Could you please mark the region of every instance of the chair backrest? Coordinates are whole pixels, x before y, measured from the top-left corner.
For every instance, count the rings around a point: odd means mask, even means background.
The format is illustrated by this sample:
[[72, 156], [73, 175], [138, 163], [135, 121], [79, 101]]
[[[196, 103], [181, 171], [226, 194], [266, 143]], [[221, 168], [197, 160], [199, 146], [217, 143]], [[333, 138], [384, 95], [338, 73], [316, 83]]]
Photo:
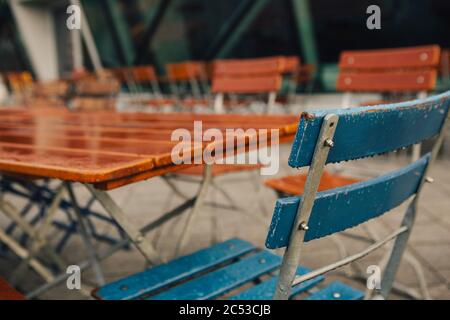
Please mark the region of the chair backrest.
[[[291, 265], [298, 263], [301, 242], [311, 241], [350, 228], [379, 216], [401, 204], [421, 190], [429, 164], [435, 159], [443, 138], [444, 128], [449, 124], [450, 91], [443, 94], [425, 99], [396, 104], [322, 111], [302, 114], [288, 164], [293, 167], [310, 166], [304, 193], [302, 197], [293, 197], [277, 200], [274, 213], [266, 241], [266, 246], [271, 249], [287, 247], [280, 277], [283, 287], [292, 284], [293, 274], [286, 276], [293, 270], [287, 271]], [[403, 168], [376, 178], [342, 187], [316, 193], [325, 163], [354, 160], [397, 150], [437, 136], [438, 137], [431, 153]], [[411, 224], [415, 218], [403, 219]], [[281, 291], [277, 291], [278, 297], [285, 297]], [[411, 226], [405, 226], [402, 233]]]
[[83, 96], [112, 96], [118, 94], [120, 90], [120, 83], [115, 79], [82, 79], [84, 80], [77, 81], [75, 85], [75, 91], [76, 95]]
[[6, 78], [7, 82], [13, 93], [16, 93], [21, 94], [32, 86], [33, 82], [33, 78], [30, 72], [26, 71], [21, 71], [19, 72], [11, 72], [6, 74]]
[[248, 59], [218, 60], [213, 62], [213, 66], [212, 93], [235, 93], [246, 94], [276, 92], [281, 88], [282, 80], [282, 74], [285, 72], [287, 63], [284, 56], [266, 58]]
[[75, 85], [75, 92], [76, 96], [72, 99], [71, 104], [72, 109], [77, 110], [114, 110], [116, 102], [116, 97], [120, 90], [120, 82], [116, 79], [109, 78], [103, 79], [89, 79], [91, 78], [78, 81]]
[[[450, 92], [427, 99], [389, 105], [332, 110], [302, 115], [289, 159], [289, 166], [294, 167], [304, 167], [312, 164], [317, 143], [320, 138], [320, 130], [326, 114], [333, 113], [339, 117], [333, 138], [333, 144], [325, 163], [332, 163], [363, 158], [397, 150], [431, 138], [440, 133], [447, 116], [450, 104]], [[309, 227], [304, 240], [310, 240], [348, 228], [387, 211], [400, 204], [415, 192], [429, 158], [427, 155], [409, 166], [391, 174], [348, 186], [318, 193], [310, 219]], [[301, 198], [296, 197], [277, 200], [274, 217], [268, 239], [267, 246], [273, 248], [287, 245], [291, 229], [285, 227], [292, 225]]]
[[440, 47], [436, 45], [429, 46], [389, 49], [343, 51], [340, 56], [339, 67], [339, 73], [337, 81], [337, 90], [348, 92], [408, 92], [429, 91], [434, 89], [436, 85], [437, 71], [440, 61]]
[[150, 65], [144, 65], [146, 66], [141, 66], [131, 67], [130, 69], [130, 73], [133, 80], [137, 83], [148, 83], [153, 81], [157, 81], [157, 74], [154, 67]]
[[167, 64], [166, 67], [167, 75], [170, 81], [176, 81], [174, 82], [182, 81], [188, 81], [193, 79], [202, 80], [207, 79], [206, 66], [204, 62], [196, 61], [186, 61], [184, 62]]
[[38, 82], [33, 85], [32, 90], [32, 95], [37, 97], [56, 98], [64, 98], [68, 94], [70, 86], [68, 82], [64, 81], [56, 80], [57, 81], [42, 82]]

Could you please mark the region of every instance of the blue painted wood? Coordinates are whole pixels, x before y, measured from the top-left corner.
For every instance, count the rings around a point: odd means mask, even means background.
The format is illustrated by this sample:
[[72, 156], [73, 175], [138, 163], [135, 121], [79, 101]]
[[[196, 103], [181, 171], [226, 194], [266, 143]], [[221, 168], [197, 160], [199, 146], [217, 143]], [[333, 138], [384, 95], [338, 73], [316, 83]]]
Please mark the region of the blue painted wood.
[[[385, 175], [366, 181], [318, 193], [308, 222], [309, 229], [305, 234], [304, 242], [332, 234], [355, 226], [368, 220], [376, 217], [394, 208], [416, 193], [419, 183], [429, 160], [430, 154], [427, 154], [417, 161], [403, 168]], [[277, 200], [275, 210], [266, 241], [266, 247], [272, 249], [279, 248], [287, 246], [289, 238], [301, 198], [296, 196]]]
[[199, 300], [212, 299], [224, 294], [229, 291], [255, 279], [260, 276], [276, 269], [281, 263], [282, 258], [267, 251], [263, 251], [245, 259], [192, 280], [170, 289], [149, 299], [160, 300]]
[[[278, 280], [278, 276], [269, 279], [238, 294], [230, 298], [230, 300], [271, 300], [274, 294]], [[291, 294], [291, 298], [305, 291], [310, 289], [315, 286], [319, 283], [324, 280], [324, 276], [318, 276], [317, 278], [311, 279], [300, 284], [292, 288]], [[303, 275], [308, 273], [312, 270], [302, 266], [298, 266], [296, 275]]]
[[331, 283], [327, 286], [309, 296], [304, 300], [360, 300], [364, 298], [364, 293], [340, 282], [336, 281]]
[[430, 138], [438, 134], [447, 115], [450, 103], [450, 90], [446, 93], [425, 99], [402, 103], [369, 107], [362, 107], [347, 109], [317, 111], [301, 118], [289, 159], [289, 165], [293, 167], [301, 167], [310, 165], [323, 120], [325, 115], [331, 113], [337, 114], [339, 118], [334, 137], [334, 146], [330, 151], [327, 159], [327, 163], [356, 159], [375, 155], [399, 149]]
[[255, 249], [250, 243], [239, 239], [232, 239], [202, 250], [198, 251], [192, 254], [178, 258], [166, 264], [160, 265], [142, 272], [106, 285], [100, 288], [95, 292], [95, 296], [101, 299], [110, 300], [123, 300], [134, 299], [158, 289], [181, 280], [187, 279], [200, 272], [208, 269], [216, 265], [238, 257]]

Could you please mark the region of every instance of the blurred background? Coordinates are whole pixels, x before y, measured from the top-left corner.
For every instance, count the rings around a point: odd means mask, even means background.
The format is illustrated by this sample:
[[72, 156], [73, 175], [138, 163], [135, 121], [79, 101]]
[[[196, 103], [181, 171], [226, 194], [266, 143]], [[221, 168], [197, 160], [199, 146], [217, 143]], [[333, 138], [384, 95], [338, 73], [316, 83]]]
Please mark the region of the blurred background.
[[[81, 4], [86, 16], [100, 62], [106, 68], [131, 65], [152, 64], [160, 74], [165, 74], [165, 64], [179, 61], [194, 60], [210, 61], [216, 59], [261, 57], [279, 55], [295, 55], [300, 57], [302, 63], [314, 65], [316, 72], [312, 91], [334, 91], [339, 55], [342, 50], [397, 47], [437, 44], [444, 48], [450, 47], [448, 32], [450, 25], [450, 2], [446, 0], [362, 0], [358, 1], [346, 0], [337, 1], [327, 0], [224, 0], [220, 1], [198, 0], [82, 0]], [[93, 61], [85, 42], [81, 42], [81, 49], [66, 26], [68, 0], [16, 0], [10, 1], [2, 0], [0, 4], [0, 71], [30, 70], [40, 81], [66, 77], [78, 63], [89, 69], [93, 69]], [[366, 8], [373, 3], [381, 7], [381, 30], [367, 30], [366, 25]], [[77, 50], [81, 50], [82, 56], [77, 58]]]

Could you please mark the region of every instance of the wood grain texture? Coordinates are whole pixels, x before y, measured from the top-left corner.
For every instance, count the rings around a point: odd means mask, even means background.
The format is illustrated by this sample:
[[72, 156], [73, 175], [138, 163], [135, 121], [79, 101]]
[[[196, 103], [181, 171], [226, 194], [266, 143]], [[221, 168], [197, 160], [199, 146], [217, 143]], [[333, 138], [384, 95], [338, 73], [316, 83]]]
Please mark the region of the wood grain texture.
[[[279, 178], [271, 179], [264, 181], [265, 185], [275, 190], [287, 195], [302, 195], [304, 192], [304, 188], [307, 178], [307, 174], [298, 174], [296, 175], [291, 175]], [[324, 172], [321, 178], [319, 186], [318, 191], [322, 191], [344, 186], [359, 182], [360, 180], [353, 178], [327, 172]]]
[[359, 50], [343, 51], [341, 54], [339, 64], [340, 69], [352, 69], [367, 70], [401, 68], [420, 68], [435, 67], [439, 64], [440, 54], [440, 47], [437, 45], [432, 45], [428, 46], [425, 46], [387, 49], [363, 50]]
[[[0, 109], [0, 168], [3, 172], [97, 184], [102, 188], [111, 188], [138, 181], [186, 167], [173, 166], [171, 152], [178, 141], [171, 141], [172, 130], [187, 129], [194, 136], [194, 121], [202, 121], [203, 130], [214, 128], [224, 132], [229, 129], [279, 129], [280, 140], [292, 138], [295, 132], [298, 120], [297, 116], [218, 115], [180, 114], [93, 112], [72, 112], [62, 109], [44, 108], [40, 109]], [[184, 156], [191, 158], [196, 150], [200, 151], [220, 142], [226, 152], [226, 143], [222, 141], [213, 141], [200, 144], [186, 144]], [[252, 138], [248, 135], [244, 140], [246, 144]], [[258, 139], [258, 130], [253, 136]]]
[[430, 91], [435, 88], [440, 60], [441, 48], [435, 44], [430, 46], [388, 49], [343, 51], [340, 57], [339, 66], [340, 70], [337, 82], [337, 91], [352, 92], [389, 92]]

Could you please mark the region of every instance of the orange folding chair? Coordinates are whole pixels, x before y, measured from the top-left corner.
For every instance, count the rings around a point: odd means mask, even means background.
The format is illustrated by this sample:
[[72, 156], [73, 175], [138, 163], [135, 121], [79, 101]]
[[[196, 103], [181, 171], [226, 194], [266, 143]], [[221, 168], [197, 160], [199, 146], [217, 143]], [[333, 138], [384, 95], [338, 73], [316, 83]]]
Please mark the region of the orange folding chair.
[[170, 85], [171, 91], [180, 105], [191, 108], [197, 106], [207, 106], [209, 103], [209, 92], [207, 70], [206, 62], [196, 61], [183, 61], [185, 62], [166, 64], [167, 77]]
[[88, 111], [101, 110], [115, 110], [117, 101], [117, 96], [120, 90], [120, 84], [116, 79], [108, 78], [97, 79], [91, 78], [86, 78], [75, 83], [75, 92], [76, 96], [71, 100], [69, 105], [71, 109]]
[[[254, 99], [249, 100], [242, 102], [238, 101], [233, 95], [252, 95], [265, 94], [269, 96], [265, 105], [265, 113], [272, 111], [276, 101], [277, 92], [281, 89], [282, 81], [282, 75], [286, 68], [287, 60], [284, 56], [274, 57], [237, 60], [218, 60], [213, 62], [212, 94], [215, 94], [214, 103], [214, 111], [217, 113], [223, 113], [226, 106], [228, 110], [230, 107], [243, 106], [248, 106]], [[225, 95], [229, 95], [233, 98], [230, 104], [224, 102]]]

